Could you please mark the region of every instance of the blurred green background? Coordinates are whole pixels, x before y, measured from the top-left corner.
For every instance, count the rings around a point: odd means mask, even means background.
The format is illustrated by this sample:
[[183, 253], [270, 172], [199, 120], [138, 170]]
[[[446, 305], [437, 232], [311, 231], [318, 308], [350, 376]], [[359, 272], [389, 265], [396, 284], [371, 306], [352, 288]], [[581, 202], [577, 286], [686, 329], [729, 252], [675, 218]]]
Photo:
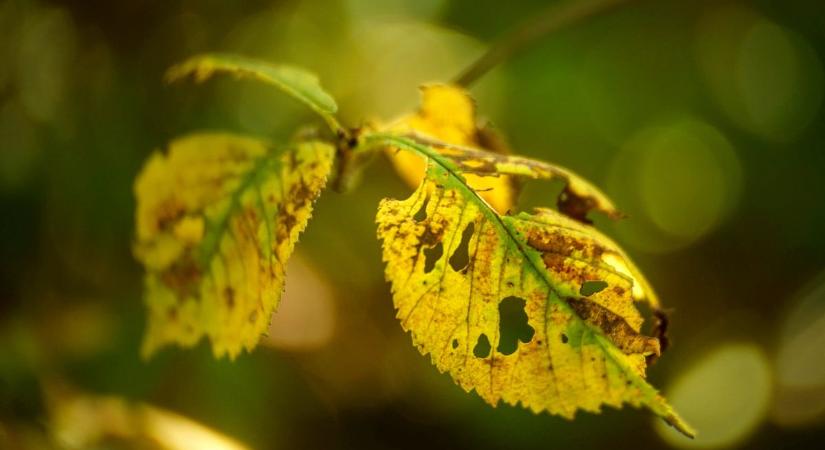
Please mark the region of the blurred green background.
[[[324, 195], [290, 265], [285, 297], [261, 348], [234, 361], [213, 360], [205, 344], [193, 350], [168, 349], [146, 363], [137, 356], [144, 323], [140, 269], [131, 256], [134, 202], [131, 184], [145, 157], [175, 136], [202, 129], [222, 129], [286, 142], [300, 125], [318, 123], [305, 108], [265, 85], [222, 79], [199, 86], [162, 84], [165, 68], [196, 52], [219, 50], [301, 65], [315, 71], [339, 101], [342, 121], [353, 126], [369, 118], [391, 118], [415, 108], [420, 83], [449, 80], [480, 55], [495, 38], [546, 7], [545, 1], [440, 0], [70, 1], [0, 0], [0, 431], [0, 448], [250, 448], [265, 449], [474, 448], [697, 448], [812, 448], [825, 440], [825, 138], [823, 102], [825, 47], [825, 5], [821, 0], [757, 1], [639, 1], [541, 40], [479, 81], [473, 88], [481, 113], [503, 131], [518, 152], [568, 166], [601, 186], [630, 217], [616, 224], [597, 218], [597, 224], [629, 250], [672, 311], [672, 347], [648, 374], [701, 435], [693, 442], [676, 435], [646, 411], [609, 409], [600, 415], [581, 413], [573, 422], [504, 405], [491, 408], [438, 373], [412, 345], [395, 319], [373, 222], [378, 201], [386, 195], [404, 199], [410, 191], [381, 157], [370, 167], [354, 193]], [[552, 204], [553, 185], [527, 185], [525, 204]]]

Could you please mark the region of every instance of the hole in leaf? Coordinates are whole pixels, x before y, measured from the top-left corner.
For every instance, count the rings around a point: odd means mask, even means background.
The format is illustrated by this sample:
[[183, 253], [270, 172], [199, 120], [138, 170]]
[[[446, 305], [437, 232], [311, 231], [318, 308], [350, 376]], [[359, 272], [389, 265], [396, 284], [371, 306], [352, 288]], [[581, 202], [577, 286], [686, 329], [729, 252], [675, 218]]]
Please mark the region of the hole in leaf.
[[561, 336], [561, 342], [565, 344], [568, 342], [568, 338], [566, 334], [562, 333]]
[[426, 198], [422, 204], [419, 210], [417, 211], [413, 217], [413, 220], [417, 222], [422, 222], [427, 216], [426, 208], [427, 208], [429, 202], [429, 198]]
[[482, 358], [486, 358], [490, 353], [491, 349], [491, 345], [486, 335], [482, 333], [478, 338], [477, 342], [473, 350], [474, 357]]
[[452, 344], [452, 348], [455, 349], [459, 346], [459, 341], [457, 339], [453, 339]]
[[600, 280], [586, 280], [581, 286], [580, 290], [580, 294], [586, 297], [594, 294], [599, 292], [603, 290], [608, 286], [607, 282]]
[[443, 246], [440, 241], [437, 245], [431, 248], [425, 248], [424, 251], [425, 259], [425, 263], [424, 272], [427, 273], [431, 272], [434, 268], [436, 263], [443, 255]]
[[497, 351], [505, 355], [509, 355], [515, 352], [518, 346], [518, 341], [528, 343], [534, 335], [534, 329], [527, 322], [528, 317], [524, 309], [526, 302], [523, 298], [511, 296], [502, 300], [499, 304], [499, 318], [500, 337]]
[[474, 222], [467, 225], [462, 234], [461, 242], [455, 250], [449, 260], [451, 267], [457, 272], [464, 270], [469, 265], [469, 242], [473, 234], [474, 228]]

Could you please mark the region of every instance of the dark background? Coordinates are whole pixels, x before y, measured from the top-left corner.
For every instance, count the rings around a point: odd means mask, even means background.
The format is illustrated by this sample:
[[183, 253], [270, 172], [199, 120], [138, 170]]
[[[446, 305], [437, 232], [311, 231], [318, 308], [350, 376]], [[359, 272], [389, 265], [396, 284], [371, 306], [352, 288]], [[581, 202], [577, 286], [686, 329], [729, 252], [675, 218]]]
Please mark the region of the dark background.
[[[193, 436], [174, 447], [167, 438], [195, 422], [253, 448], [538, 448], [664, 448], [809, 448], [825, 440], [825, 130], [822, 104], [825, 51], [825, 5], [820, 1], [639, 1], [540, 40], [473, 86], [481, 113], [504, 131], [517, 152], [565, 165], [600, 185], [630, 217], [616, 225], [597, 217], [597, 224], [630, 252], [672, 311], [672, 347], [648, 373], [650, 379], [701, 433], [694, 442], [678, 437], [647, 412], [628, 409], [566, 420], [509, 406], [489, 407], [473, 394], [465, 394], [418, 353], [395, 319], [373, 222], [378, 200], [410, 193], [382, 157], [368, 169], [360, 186], [348, 196], [330, 192], [321, 199], [289, 270], [287, 291], [269, 336], [257, 350], [234, 361], [214, 360], [205, 344], [191, 350], [168, 349], [146, 363], [138, 354], [144, 319], [140, 269], [131, 256], [134, 202], [131, 183], [147, 155], [179, 134], [217, 128], [286, 142], [301, 124], [318, 124], [309, 111], [273, 89], [249, 82], [219, 80], [200, 86], [162, 84], [164, 69], [195, 52], [221, 50], [304, 66], [316, 72], [341, 106], [341, 119], [351, 126], [369, 118], [390, 119], [415, 108], [418, 84], [451, 79], [501, 34], [546, 7], [545, 1], [439, 0], [244, 1], [0, 1], [0, 448], [12, 448], [196, 448]], [[146, 404], [174, 414], [166, 431], [137, 436], [135, 420]], [[527, 185], [524, 204], [552, 204], [553, 186]]]

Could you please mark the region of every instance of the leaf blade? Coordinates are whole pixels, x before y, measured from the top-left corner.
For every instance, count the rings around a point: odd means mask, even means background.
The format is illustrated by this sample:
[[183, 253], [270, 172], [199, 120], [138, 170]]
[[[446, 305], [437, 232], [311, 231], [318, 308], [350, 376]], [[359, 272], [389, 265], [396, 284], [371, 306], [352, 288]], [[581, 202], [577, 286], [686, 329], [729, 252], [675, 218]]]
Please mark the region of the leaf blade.
[[[632, 280], [608, 264], [592, 263], [606, 252], [622, 258], [612, 245], [597, 238], [571, 245], [557, 237], [567, 237], [565, 229], [586, 230], [585, 225], [554, 212], [544, 211], [536, 216], [500, 216], [464, 182], [458, 165], [435, 149], [406, 138], [390, 135], [372, 136], [378, 144], [409, 149], [429, 159], [427, 177], [408, 200], [382, 200], [377, 217], [379, 238], [383, 240], [386, 277], [392, 284], [394, 302], [404, 329], [411, 332], [415, 345], [443, 372], [449, 372], [465, 390], [473, 389], [493, 406], [500, 400], [513, 404], [520, 403], [534, 411], [547, 411], [570, 418], [580, 409], [597, 412], [603, 404], [619, 407], [623, 404], [644, 405], [689, 436], [693, 432], [644, 379], [645, 355], [658, 353], [658, 340], [640, 335], [641, 317], [632, 305]], [[496, 306], [513, 297], [523, 301], [523, 325], [533, 331], [520, 334], [513, 354], [496, 353], [502, 339], [509, 339]], [[568, 299], [578, 299], [583, 281], [596, 278], [606, 280], [610, 288], [581, 301], [597, 312], [610, 311], [609, 320], [585, 319], [571, 306]], [[448, 258], [458, 250], [457, 236], [473, 222], [473, 238], [469, 240], [470, 261], [463, 273], [448, 265]], [[439, 259], [426, 265], [428, 251], [441, 246]], [[547, 249], [531, 243], [531, 239], [546, 239]], [[411, 213], [422, 209], [426, 212], [419, 222]], [[615, 322], [616, 330], [602, 330]]]
[[623, 218], [622, 214], [608, 197], [598, 188], [576, 173], [564, 167], [521, 156], [487, 152], [476, 148], [444, 142], [427, 136], [413, 133], [407, 137], [437, 149], [439, 153], [454, 162], [461, 173], [480, 176], [495, 176], [508, 175], [547, 180], [559, 179], [565, 183], [565, 190], [559, 205], [561, 211], [574, 219], [587, 223], [586, 214], [591, 210], [599, 211], [613, 219]]
[[224, 134], [213, 133], [192, 135], [172, 142], [167, 155], [155, 153], [134, 182], [137, 200], [135, 257], [145, 266], [146, 297], [149, 319], [142, 352], [146, 358], [163, 346], [173, 343], [190, 347], [207, 336], [216, 355], [235, 357], [242, 349], [251, 350], [256, 345], [280, 299], [286, 262], [311, 214], [313, 202], [323, 188], [331, 169], [334, 150], [330, 145], [314, 142], [302, 143], [279, 156], [274, 155], [266, 142]]
[[[475, 102], [465, 90], [455, 86], [440, 84], [431, 84], [420, 87], [421, 99], [419, 109], [415, 112], [402, 117], [389, 124], [385, 129], [394, 134], [420, 136], [461, 147], [478, 147], [499, 154], [510, 154], [510, 149], [501, 137], [486, 124], [479, 124], [477, 120]], [[503, 213], [513, 208], [519, 192], [519, 186], [510, 176], [478, 176], [467, 173], [466, 178], [469, 185], [481, 192], [482, 197], [498, 211]], [[425, 164], [419, 157], [389, 148], [386, 153], [400, 177], [413, 188], [419, 185], [425, 174]]]
[[170, 68], [165, 76], [166, 82], [174, 82], [192, 75], [196, 82], [202, 82], [218, 73], [232, 74], [240, 78], [249, 78], [264, 82], [275, 86], [311, 108], [328, 122], [336, 123], [333, 116], [338, 110], [337, 104], [332, 96], [322, 88], [316, 75], [301, 68], [288, 65], [278, 65], [236, 55], [217, 53], [209, 53], [194, 56]]

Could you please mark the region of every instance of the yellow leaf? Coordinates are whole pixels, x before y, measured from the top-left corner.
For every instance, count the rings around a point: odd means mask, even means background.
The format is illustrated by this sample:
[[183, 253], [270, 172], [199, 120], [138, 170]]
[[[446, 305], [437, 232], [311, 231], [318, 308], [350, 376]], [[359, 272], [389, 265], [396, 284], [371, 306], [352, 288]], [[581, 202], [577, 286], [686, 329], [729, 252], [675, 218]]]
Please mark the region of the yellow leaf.
[[384, 199], [377, 214], [378, 235], [383, 241], [383, 254], [397, 312], [404, 329], [411, 332], [414, 343], [442, 371], [447, 371], [464, 390], [474, 390], [492, 406], [501, 401], [570, 418], [580, 409], [597, 413], [603, 405], [646, 407], [688, 436], [694, 433], [645, 379], [646, 357], [660, 354], [659, 339], [641, 334], [642, 317], [634, 304], [634, 278], [622, 269], [633, 265], [614, 243], [587, 225], [547, 208], [514, 216], [497, 214], [464, 180], [463, 168], [470, 160], [458, 164], [435, 149], [407, 138], [390, 135], [374, 135], [369, 138], [382, 145], [408, 150], [427, 159], [427, 175], [415, 193], [405, 201]]
[[[482, 148], [500, 153], [510, 153], [508, 149], [501, 138], [487, 127], [479, 127], [476, 122], [475, 104], [467, 92], [458, 87], [447, 85], [434, 84], [421, 87], [422, 101], [419, 111], [403, 118], [390, 125], [388, 129], [399, 134], [418, 134], [431, 137], [450, 144]], [[518, 187], [511, 177], [494, 174], [467, 174], [467, 183], [478, 191], [497, 211], [504, 213], [512, 208], [518, 194]], [[424, 177], [425, 165], [421, 158], [406, 152], [398, 152], [397, 149], [389, 148], [387, 153], [400, 176], [412, 187], [418, 186]]]
[[[542, 161], [514, 155], [492, 153], [465, 146], [453, 144], [413, 133], [409, 137], [436, 150], [457, 165], [464, 178], [468, 180], [474, 175], [489, 177], [501, 175], [507, 175], [538, 179], [559, 179], [565, 183], [565, 188], [557, 202], [560, 212], [581, 222], [590, 223], [586, 216], [589, 211], [594, 210], [599, 211], [614, 219], [624, 216], [601, 191], [583, 178], [568, 169]], [[473, 189], [480, 190], [468, 182]]]
[[[613, 219], [623, 218], [622, 214], [602, 191], [580, 176], [566, 168], [541, 161], [515, 155], [500, 154], [483, 151], [469, 147], [451, 144], [413, 133], [411, 139], [432, 148], [455, 165], [469, 186], [484, 198], [484, 191], [470, 183], [474, 175], [494, 176], [500, 174], [537, 179], [559, 179], [565, 183], [564, 189], [557, 200], [558, 211], [582, 223], [591, 223], [586, 216], [592, 209], [601, 212]], [[606, 236], [600, 235], [601, 239], [611, 244], [617, 251], [618, 257], [606, 256], [606, 260], [618, 271], [633, 279], [633, 299], [648, 302], [654, 310], [660, 308], [658, 297], [648, 282], [626, 254]], [[398, 155], [417, 160], [419, 164], [424, 165], [425, 161], [421, 157], [409, 152], [403, 152]], [[594, 229], [590, 228], [593, 233], [599, 233]], [[499, 213], [503, 213], [499, 208], [495, 208]]]
[[214, 133], [193, 135], [172, 142], [167, 155], [154, 153], [134, 183], [137, 202], [135, 256], [145, 266], [146, 302], [149, 311], [148, 326], [142, 351], [147, 356], [166, 344], [194, 345], [204, 336], [210, 338], [215, 356], [227, 354], [233, 358], [243, 349], [251, 350], [265, 331], [283, 290], [285, 265], [301, 232], [310, 217], [313, 203], [323, 188], [331, 169], [334, 150], [329, 144], [314, 142], [300, 143], [282, 155], [275, 155], [266, 143], [254, 139]]

